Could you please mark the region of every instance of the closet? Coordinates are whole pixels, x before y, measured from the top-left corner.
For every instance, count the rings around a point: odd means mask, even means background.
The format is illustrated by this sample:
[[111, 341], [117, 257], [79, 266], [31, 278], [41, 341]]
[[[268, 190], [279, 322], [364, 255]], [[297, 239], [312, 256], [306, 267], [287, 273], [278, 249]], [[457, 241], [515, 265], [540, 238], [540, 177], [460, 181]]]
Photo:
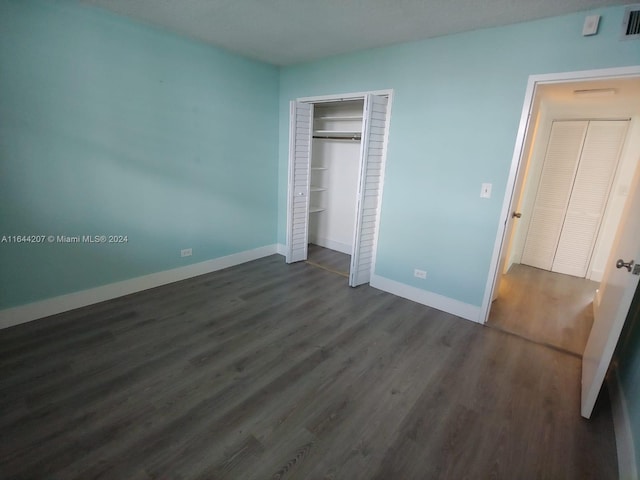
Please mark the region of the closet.
[[350, 101], [321, 104], [314, 109], [314, 123], [313, 127], [310, 180], [310, 190], [309, 243], [351, 255], [353, 246], [360, 157], [363, 114], [363, 100]]
[[628, 120], [579, 121], [554, 121], [552, 127], [523, 252], [521, 263], [551, 271], [585, 278], [597, 238], [628, 126]]
[[369, 282], [374, 261], [386, 149], [386, 132], [388, 121], [388, 95], [366, 94], [349, 98], [328, 98], [316, 101], [291, 101], [286, 262], [291, 263], [307, 259], [309, 242], [314, 244], [350, 255], [349, 284], [355, 286]]

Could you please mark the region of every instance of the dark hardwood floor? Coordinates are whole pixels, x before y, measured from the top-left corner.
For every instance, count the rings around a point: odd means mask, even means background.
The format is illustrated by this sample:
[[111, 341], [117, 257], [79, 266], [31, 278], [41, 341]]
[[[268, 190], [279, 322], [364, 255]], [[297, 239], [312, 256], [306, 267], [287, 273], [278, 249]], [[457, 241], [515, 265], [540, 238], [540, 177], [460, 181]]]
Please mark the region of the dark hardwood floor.
[[348, 278], [350, 269], [351, 257], [350, 255], [313, 244], [308, 244], [308, 256], [307, 263], [323, 268]]
[[607, 395], [602, 395], [590, 422], [579, 416], [580, 362], [578, 358], [364, 286], [349, 289], [343, 277], [305, 263], [286, 265], [281, 256], [272, 256], [254, 262], [0, 331], [0, 479], [385, 479], [617, 479], [615, 441]]
[[532, 341], [552, 346], [580, 356], [583, 354], [593, 322], [593, 298], [599, 283], [581, 278], [552, 272], [520, 264], [514, 264], [503, 277], [499, 287], [498, 298], [493, 302], [488, 325], [523, 337]]

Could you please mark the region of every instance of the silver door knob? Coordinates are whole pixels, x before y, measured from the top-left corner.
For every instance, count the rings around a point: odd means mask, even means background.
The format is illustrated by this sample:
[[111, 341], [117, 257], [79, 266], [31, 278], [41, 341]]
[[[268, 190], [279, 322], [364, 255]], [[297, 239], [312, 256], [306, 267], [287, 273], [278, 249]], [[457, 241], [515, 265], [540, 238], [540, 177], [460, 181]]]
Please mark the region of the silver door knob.
[[515, 218], [521, 218], [522, 214], [519, 212], [515, 212], [515, 210], [512, 214], [512, 217]]
[[628, 272], [631, 272], [634, 264], [634, 259], [629, 262], [624, 262], [623, 259], [618, 259], [616, 263], [616, 267], [619, 269], [625, 267], [623, 268], [627, 268]]

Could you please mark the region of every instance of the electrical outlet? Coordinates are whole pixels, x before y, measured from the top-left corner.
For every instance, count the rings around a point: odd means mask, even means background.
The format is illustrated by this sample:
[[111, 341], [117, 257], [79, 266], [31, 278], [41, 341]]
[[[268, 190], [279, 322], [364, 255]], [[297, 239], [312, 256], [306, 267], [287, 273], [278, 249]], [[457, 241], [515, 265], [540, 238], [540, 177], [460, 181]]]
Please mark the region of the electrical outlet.
[[414, 269], [414, 275], [416, 278], [425, 279], [426, 279], [426, 276], [427, 272], [423, 270], [418, 269]]
[[190, 248], [186, 249], [182, 249], [181, 252], [181, 257], [187, 257], [192, 255], [192, 249]]

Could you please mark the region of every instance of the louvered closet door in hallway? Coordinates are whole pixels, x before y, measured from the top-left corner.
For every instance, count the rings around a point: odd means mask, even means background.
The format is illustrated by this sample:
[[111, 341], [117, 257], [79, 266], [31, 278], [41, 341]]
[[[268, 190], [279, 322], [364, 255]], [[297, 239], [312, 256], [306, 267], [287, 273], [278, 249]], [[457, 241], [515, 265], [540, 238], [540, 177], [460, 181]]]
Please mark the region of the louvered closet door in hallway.
[[591, 121], [588, 128], [565, 219], [552, 267], [552, 271], [581, 277], [585, 277], [606, 206], [611, 186], [626, 133], [628, 121]]
[[554, 122], [552, 127], [537, 193], [522, 258], [521, 263], [547, 270], [551, 270], [566, 211], [570, 196], [573, 180], [580, 156], [582, 146], [588, 125], [587, 121], [569, 121], [567, 122]]
[[595, 244], [629, 121], [555, 121], [553, 125], [521, 263], [553, 271], [585, 278]]

